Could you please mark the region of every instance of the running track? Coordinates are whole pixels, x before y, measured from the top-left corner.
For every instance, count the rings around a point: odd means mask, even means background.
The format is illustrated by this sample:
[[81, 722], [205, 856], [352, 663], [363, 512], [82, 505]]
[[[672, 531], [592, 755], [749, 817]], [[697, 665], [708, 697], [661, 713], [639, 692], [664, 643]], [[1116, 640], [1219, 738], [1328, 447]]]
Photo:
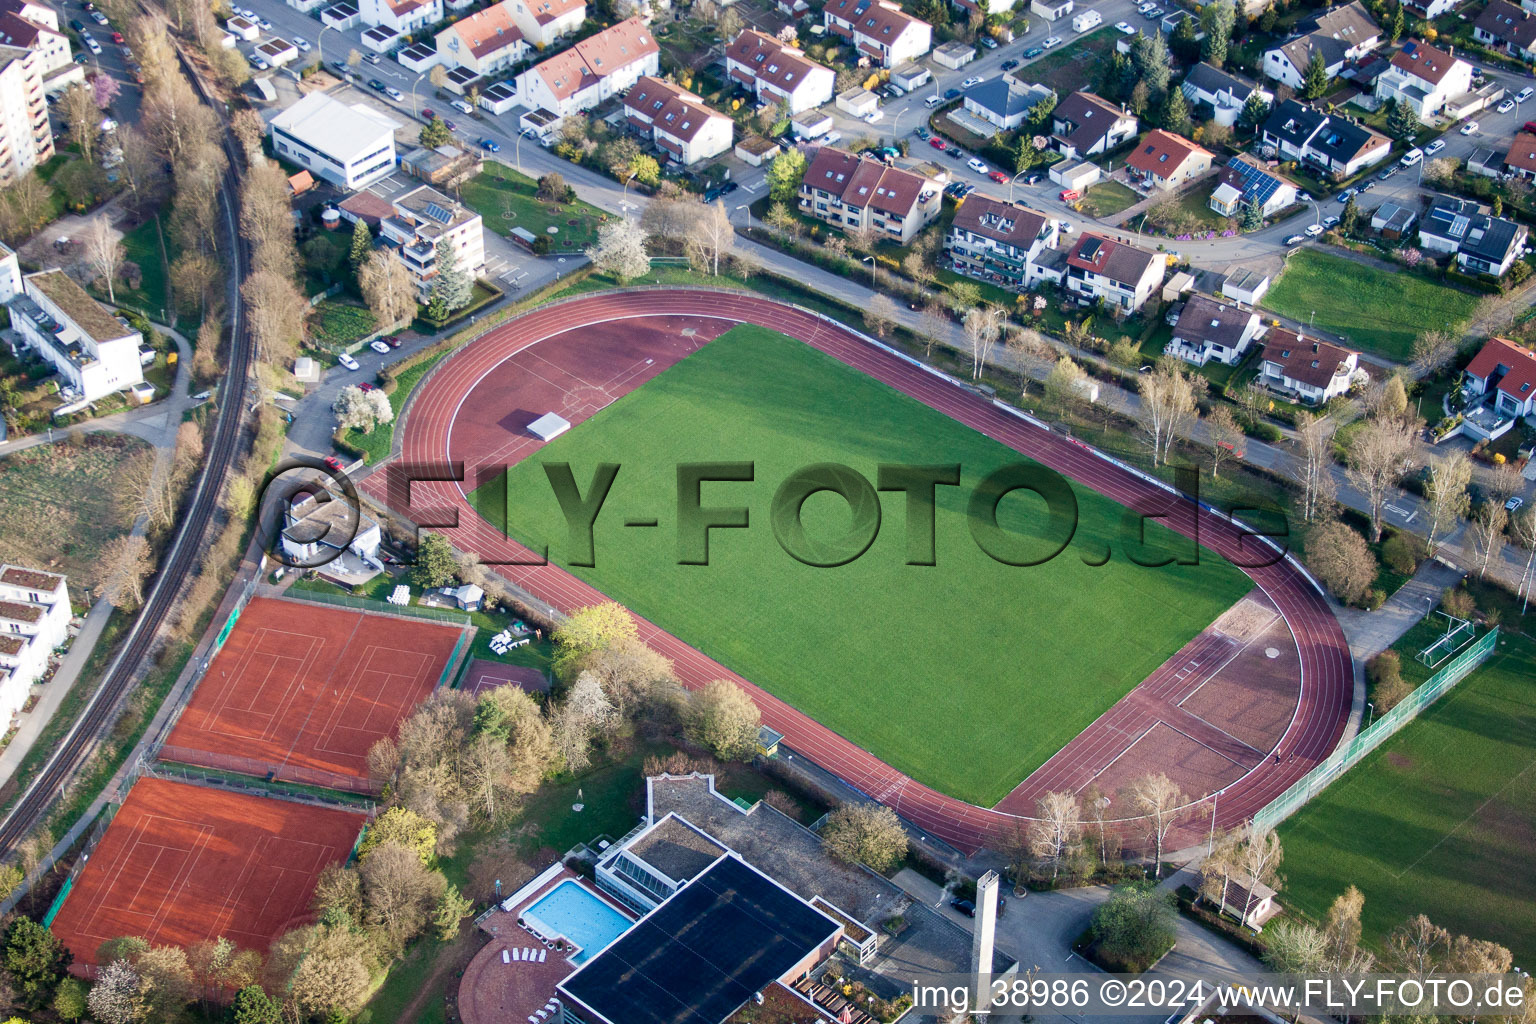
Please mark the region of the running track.
[[[449, 434], [464, 397], [489, 370], [538, 341], [593, 323], [644, 316], [684, 315], [759, 324], [803, 341], [1123, 505], [1146, 513], [1168, 509], [1173, 500], [1168, 492], [1096, 456], [1081, 445], [998, 409], [992, 403], [871, 345], [854, 332], [799, 309], [749, 295], [679, 289], [595, 294], [541, 307], [485, 334], [436, 369], [411, 402], [399, 434], [404, 461], [439, 462], [449, 458]], [[1345, 638], [1326, 601], [1291, 562], [1246, 571], [1281, 612], [1299, 647], [1302, 672], [1296, 713], [1271, 756], [1220, 792], [1217, 826], [1228, 827], [1247, 819], [1328, 755], [1343, 732], [1353, 697], [1353, 670]], [[754, 698], [765, 723], [784, 733], [787, 745], [939, 838], [967, 851], [998, 844], [1023, 819], [1016, 815], [968, 804], [922, 785], [637, 615], [643, 640], [672, 660], [683, 684], [696, 687], [716, 678], [733, 678]], [[458, 548], [478, 552], [487, 561], [526, 558], [530, 555], [475, 514], [459, 482], [416, 482], [409, 507], [393, 509], [417, 522], [455, 510], [460, 526], [444, 532]], [[565, 611], [609, 600], [601, 593], [555, 565], [499, 567], [510, 580]], [[1253, 560], [1254, 545], [1223, 517], [1200, 511], [1200, 542], [1231, 560]], [[386, 500], [383, 474], [373, 473], [364, 488], [378, 500]], [[1164, 522], [1187, 533], [1191, 517], [1185, 513]], [[1202, 820], [1184, 838], [1192, 840], [1210, 826]], [[1101, 723], [1096, 721], [1079, 739], [1090, 739]], [[468, 482], [475, 479], [477, 466], [469, 465]]]

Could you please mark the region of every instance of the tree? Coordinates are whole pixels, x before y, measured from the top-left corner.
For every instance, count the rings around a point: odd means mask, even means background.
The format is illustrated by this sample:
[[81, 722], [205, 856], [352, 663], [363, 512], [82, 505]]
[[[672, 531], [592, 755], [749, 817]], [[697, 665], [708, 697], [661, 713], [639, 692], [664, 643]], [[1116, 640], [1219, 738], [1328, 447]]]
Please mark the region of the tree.
[[1313, 50], [1305, 71], [1303, 84], [1301, 92], [1302, 98], [1310, 100], [1319, 98], [1327, 92], [1329, 82], [1329, 78], [1323, 56], [1319, 50]]
[[646, 234], [636, 221], [626, 217], [605, 223], [599, 229], [596, 244], [586, 250], [587, 257], [598, 270], [611, 274], [622, 285], [634, 278], [644, 275], [650, 269], [650, 260], [646, 250]]
[[1434, 924], [1422, 913], [1406, 921], [1390, 934], [1382, 949], [1383, 966], [1389, 970], [1423, 976], [1436, 972], [1450, 952], [1451, 936], [1447, 930]]
[[1056, 362], [1043, 382], [1043, 393], [1048, 405], [1063, 412], [1077, 408], [1086, 398], [1085, 389], [1088, 379], [1086, 372], [1068, 356], [1063, 355]]
[[377, 322], [383, 325], [394, 325], [406, 321], [415, 311], [417, 304], [417, 287], [409, 271], [392, 250], [372, 250], [361, 265], [358, 275], [359, 288]]
[[143, 1003], [145, 1019], [149, 1021], [173, 1021], [179, 1018], [194, 996], [194, 981], [185, 950], [177, 946], [164, 945], [153, 947], [140, 955], [133, 965], [140, 978], [140, 997]]
[[367, 947], [369, 940], [365, 933], [336, 928], [319, 927], [300, 930], [299, 955], [286, 987], [290, 997], [303, 1014], [322, 1017], [334, 1012], [349, 1018], [362, 1004], [370, 990], [371, 965], [373, 958]]
[[1321, 523], [1308, 532], [1306, 546], [1306, 563], [1321, 583], [1344, 602], [1354, 604], [1362, 602], [1375, 580], [1378, 568], [1376, 559], [1363, 537], [1354, 529], [1338, 520], [1331, 519]]
[[1162, 128], [1179, 135], [1187, 135], [1190, 128], [1190, 118], [1188, 104], [1181, 89], [1169, 89], [1164, 106], [1162, 120]]
[[1458, 340], [1451, 332], [1443, 330], [1432, 330], [1419, 335], [1413, 342], [1410, 369], [1415, 379], [1422, 379], [1439, 373], [1453, 362], [1457, 354], [1459, 346]]
[[1414, 431], [1411, 425], [1400, 420], [1375, 419], [1370, 421], [1350, 439], [1346, 452], [1348, 476], [1366, 496], [1370, 509], [1373, 542], [1381, 540], [1381, 513], [1390, 491], [1401, 478], [1413, 449]]
[[561, 203], [568, 202], [573, 191], [566, 183], [562, 175], [558, 172], [550, 172], [537, 179], [536, 198], [543, 201], [554, 203]]
[[367, 920], [381, 927], [397, 948], [421, 932], [444, 892], [446, 883], [442, 875], [428, 869], [413, 850], [392, 839], [377, 845], [359, 866]]
[[1243, 831], [1236, 848], [1236, 864], [1250, 881], [1246, 887], [1248, 894], [1239, 920], [1246, 922], [1252, 909], [1254, 881], [1273, 887], [1279, 887], [1278, 867], [1283, 858], [1283, 850], [1278, 836], [1272, 829], [1260, 829], [1250, 824]]
[[552, 638], [556, 648], [552, 665], [560, 678], [574, 678], [586, 657], [591, 653], [624, 643], [639, 643], [638, 628], [632, 616], [623, 606], [613, 602], [581, 607], [572, 613], [553, 631]]
[[1347, 971], [1357, 964], [1357, 956], [1362, 930], [1361, 917], [1365, 898], [1356, 886], [1351, 885], [1331, 903], [1322, 928], [1325, 944], [1325, 962], [1330, 969], [1341, 972]]
[[432, 588], [446, 586], [455, 580], [458, 567], [448, 541], [440, 535], [428, 533], [422, 540], [418, 547], [411, 573], [411, 581], [422, 588]]
[[1140, 82], [1145, 84], [1153, 94], [1160, 96], [1167, 90], [1171, 74], [1171, 64], [1167, 46], [1162, 32], [1153, 32], [1149, 35], [1138, 35], [1132, 46], [1132, 62]]
[[446, 238], [439, 242], [436, 248], [437, 273], [432, 286], [432, 295], [440, 298], [450, 313], [468, 305], [473, 296], [473, 282], [465, 269], [461, 267], [453, 244]]
[[1376, 418], [1395, 419], [1402, 419], [1407, 415], [1409, 406], [1407, 392], [1401, 374], [1393, 373], [1377, 386], [1367, 390], [1367, 407], [1369, 414]]
[[1276, 973], [1314, 973], [1326, 963], [1328, 948], [1327, 938], [1317, 927], [1284, 917], [1266, 929], [1267, 940], [1262, 959]]
[[1075, 795], [1069, 791], [1048, 792], [1037, 801], [1035, 818], [1029, 826], [1029, 846], [1035, 856], [1043, 862], [1050, 865], [1052, 880], [1057, 879], [1063, 857], [1074, 847], [1080, 838], [1082, 826], [1082, 809]]
[[949, 321], [942, 306], [936, 299], [927, 303], [919, 313], [916, 332], [924, 344], [925, 358], [931, 358], [933, 345], [948, 332]]
[[55, 108], [61, 115], [69, 130], [70, 136], [79, 149], [87, 165], [95, 162], [97, 145], [101, 134], [100, 124], [101, 114], [89, 87], [78, 82], [65, 89], [56, 102]]
[[1040, 159], [1040, 155], [1034, 143], [1034, 136], [1028, 132], [1022, 132], [1020, 136], [1014, 159], [1015, 173], [1022, 173], [1027, 171], [1038, 163]]
[[1369, 698], [1377, 714], [1384, 714], [1403, 700], [1411, 690], [1401, 673], [1401, 658], [1397, 651], [1389, 649], [1372, 657], [1367, 663], [1366, 673], [1369, 684]]
[[91, 1017], [101, 1024], [133, 1024], [141, 1019], [144, 1011], [140, 987], [141, 980], [131, 963], [125, 960], [117, 960], [98, 971], [95, 982], [86, 999]]
[[972, 380], [980, 380], [991, 350], [1001, 334], [1005, 313], [999, 306], [989, 305], [971, 308], [964, 316], [962, 326], [972, 354]]
[[1206, 33], [1204, 45], [1205, 61], [1220, 69], [1225, 62], [1234, 24], [1236, 20], [1236, 11], [1232, 3], [1223, 0], [1207, 6], [1201, 13], [1201, 21]]
[[743, 689], [732, 681], [722, 679], [712, 681], [690, 695], [688, 711], [689, 736], [723, 761], [748, 761], [755, 751], [761, 718], [757, 706]]
[[734, 246], [735, 234], [723, 200], [718, 200], [714, 205], [706, 207], [705, 211], [695, 222], [688, 240], [689, 251], [695, 265], [707, 270], [714, 276], [719, 276], [721, 258], [728, 255]]
[[119, 237], [105, 214], [99, 214], [88, 222], [82, 237], [86, 261], [95, 272], [100, 280], [104, 281], [109, 293], [109, 301], [115, 303], [115, 281], [125, 256]]
[[446, 942], [451, 941], [458, 933], [461, 920], [473, 914], [474, 904], [462, 895], [455, 885], [446, 885], [433, 913], [432, 922], [437, 931], [439, 941]]
[[1359, 209], [1355, 198], [1352, 194], [1347, 201], [1341, 215], [1340, 230], [1347, 236], [1355, 235], [1359, 219]]
[[[1509, 527], [1510, 536], [1516, 544], [1527, 551], [1527, 560], [1523, 569], [1519, 586], [1516, 591], [1516, 596], [1528, 601], [1528, 597], [1533, 567], [1536, 567], [1536, 506], [1528, 506], [1511, 517]], [[1521, 608], [1523, 615], [1525, 605]]]
[[894, 300], [883, 293], [876, 293], [871, 299], [864, 313], [864, 325], [879, 338], [883, 338], [896, 322], [897, 310]]
[[860, 804], [844, 803], [829, 814], [821, 832], [822, 843], [831, 855], [847, 863], [863, 863], [878, 872], [885, 872], [901, 861], [907, 853], [908, 837], [897, 815], [888, 807], [872, 803]]
[[551, 722], [554, 741], [568, 771], [578, 772], [584, 769], [590, 761], [589, 751], [594, 736], [616, 722], [618, 717], [614, 706], [603, 691], [597, 677], [592, 672], [582, 672], [571, 687], [564, 701], [557, 706]]
[[1249, 96], [1240, 113], [1238, 120], [1245, 130], [1251, 132], [1256, 130], [1269, 115], [1269, 104], [1258, 90], [1254, 90]]
[[1314, 522], [1331, 508], [1336, 492], [1336, 483], [1333, 473], [1333, 439], [1338, 426], [1331, 417], [1303, 411], [1298, 413], [1295, 421], [1301, 457], [1302, 515], [1305, 522]]
[[53, 1010], [65, 1021], [78, 1021], [88, 1013], [87, 997], [89, 989], [86, 983], [78, 978], [66, 977], [58, 985], [52, 1004]]
[[[1401, 102], [1393, 102], [1387, 120], [1387, 130], [1393, 136], [1402, 139], [1415, 135], [1423, 126], [1414, 110], [1409, 104]], [[1494, 198], [1495, 205], [1499, 202], [1498, 196]]]
[[1234, 455], [1243, 438], [1243, 433], [1229, 407], [1225, 405], [1217, 405], [1205, 419], [1207, 438], [1210, 446], [1212, 474], [1213, 478], [1219, 477], [1219, 466], [1224, 459]]
[[231, 1009], [232, 1024], [282, 1024], [281, 1004], [272, 998], [258, 985], [251, 985], [239, 990], [236, 994]]
[[1402, 4], [1398, 2], [1395, 6], [1390, 25], [1390, 35], [1389, 42], [1395, 46], [1405, 29], [1405, 15]]
[[1142, 819], [1141, 826], [1154, 845], [1155, 875], [1160, 878], [1163, 847], [1169, 833], [1182, 815], [1186, 797], [1180, 788], [1166, 774], [1159, 772], [1144, 775], [1133, 780], [1127, 788], [1128, 803]]
[[1170, 48], [1174, 56], [1182, 63], [1188, 65], [1197, 62], [1201, 55], [1201, 45], [1197, 38], [1198, 34], [1195, 19], [1186, 17], [1180, 20], [1171, 37]]
[[1119, 969], [1140, 972], [1148, 967], [1172, 947], [1177, 933], [1177, 914], [1174, 895], [1147, 880], [1120, 887], [1092, 914], [1091, 929], [1102, 958], [1109, 961]]
[[12, 985], [24, 1004], [31, 1006], [44, 1006], [73, 960], [72, 954], [48, 928], [27, 918], [17, 917], [5, 932], [4, 966]]
[[349, 252], [349, 263], [354, 275], [358, 275], [361, 269], [373, 251], [373, 241], [371, 232], [365, 220], [360, 217], [355, 221]]
[[303, 330], [304, 319], [309, 309], [308, 303], [299, 292], [291, 278], [272, 270], [259, 270], [250, 274], [241, 289], [246, 311], [246, 318], [260, 361], [272, 366], [283, 364], [292, 359]]
[[130, 533], [112, 539], [102, 548], [98, 561], [102, 575], [96, 589], [99, 596], [104, 596], [116, 607], [126, 610], [135, 609], [143, 603], [144, 584], [155, 568], [150, 545], [143, 535]]
[[1253, 232], [1262, 229], [1264, 222], [1264, 217], [1261, 203], [1256, 198], [1241, 204], [1241, 218], [1240, 225], [1242, 230], [1246, 232]]
[[1151, 451], [1154, 464], [1167, 461], [1173, 444], [1183, 427], [1198, 414], [1198, 401], [1205, 388], [1205, 379], [1192, 372], [1186, 372], [1183, 364], [1175, 358], [1163, 357], [1152, 372], [1140, 376], [1138, 382], [1140, 392], [1139, 419]]
[[1479, 504], [1474, 512], [1471, 523], [1474, 542], [1479, 562], [1479, 577], [1483, 578], [1491, 561], [1502, 551], [1505, 542], [1504, 529], [1508, 522], [1508, 513], [1503, 504], [1496, 499], [1488, 499]]
[[382, 391], [375, 389], [365, 392], [359, 387], [350, 385], [342, 388], [332, 407], [339, 429], [357, 429], [366, 434], [371, 434], [377, 425], [390, 423], [393, 418], [393, 409], [387, 397]]

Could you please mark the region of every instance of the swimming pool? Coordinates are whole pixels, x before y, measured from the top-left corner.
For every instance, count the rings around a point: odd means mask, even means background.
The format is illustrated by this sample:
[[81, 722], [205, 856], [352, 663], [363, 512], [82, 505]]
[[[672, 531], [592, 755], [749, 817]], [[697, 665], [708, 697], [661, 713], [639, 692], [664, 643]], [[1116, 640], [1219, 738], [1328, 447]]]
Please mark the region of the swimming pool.
[[631, 920], [587, 889], [571, 879], [566, 879], [523, 911], [521, 916], [538, 931], [550, 938], [563, 937], [581, 950], [573, 959], [578, 965], [600, 952], [627, 931], [632, 924]]

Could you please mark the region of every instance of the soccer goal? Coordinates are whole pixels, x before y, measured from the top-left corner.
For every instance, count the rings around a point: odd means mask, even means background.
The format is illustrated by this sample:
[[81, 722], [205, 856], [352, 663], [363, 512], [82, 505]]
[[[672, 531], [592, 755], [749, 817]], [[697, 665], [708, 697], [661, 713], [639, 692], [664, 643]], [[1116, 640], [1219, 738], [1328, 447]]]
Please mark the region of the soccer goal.
[[1443, 611], [1436, 612], [1447, 620], [1446, 631], [1443, 635], [1419, 652], [1417, 659], [1429, 668], [1436, 668], [1445, 661], [1452, 657], [1474, 639], [1475, 630], [1471, 622], [1453, 616]]

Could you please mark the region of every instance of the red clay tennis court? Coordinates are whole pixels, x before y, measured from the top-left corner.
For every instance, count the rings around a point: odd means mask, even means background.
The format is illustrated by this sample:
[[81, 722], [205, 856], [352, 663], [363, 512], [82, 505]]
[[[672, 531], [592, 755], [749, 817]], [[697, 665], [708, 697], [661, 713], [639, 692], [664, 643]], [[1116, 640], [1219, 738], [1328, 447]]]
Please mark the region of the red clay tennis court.
[[139, 935], [153, 944], [187, 945], [223, 935], [241, 947], [265, 951], [273, 938], [314, 918], [309, 905], [317, 877], [324, 867], [347, 858], [365, 820], [360, 814], [143, 777], [132, 788], [52, 923], [52, 929], [75, 955], [76, 964], [94, 964], [98, 945], [110, 938]]
[[285, 780], [344, 788], [347, 780], [366, 780], [366, 752], [375, 741], [394, 734], [400, 722], [433, 691], [448, 664], [461, 633], [458, 627], [275, 599], [255, 598], [250, 602], [204, 676], [159, 755], [164, 759], [261, 775], [272, 772]]

